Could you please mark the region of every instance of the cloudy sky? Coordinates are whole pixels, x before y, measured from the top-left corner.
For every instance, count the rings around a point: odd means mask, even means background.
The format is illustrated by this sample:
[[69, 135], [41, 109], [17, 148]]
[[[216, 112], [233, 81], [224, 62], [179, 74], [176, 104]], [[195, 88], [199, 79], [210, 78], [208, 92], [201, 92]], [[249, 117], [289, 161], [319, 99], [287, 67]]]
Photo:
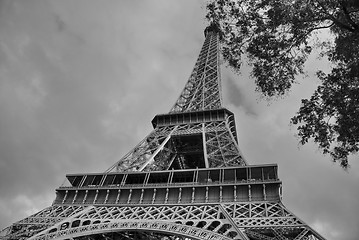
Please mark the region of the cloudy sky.
[[[0, 229], [50, 205], [55, 197], [55, 189], [62, 184], [67, 173], [92, 172], [102, 172], [124, 155], [151, 131], [151, 121], [155, 114], [168, 112], [179, 95], [192, 69], [204, 39], [203, 30], [206, 25], [204, 2], [189, 0], [120, 1], [114, 0], [97, 1], [93, 0], [60, 1], [40, 0], [1, 0], [0, 5]], [[241, 75], [235, 75], [223, 66], [222, 78], [225, 106], [235, 113], [241, 150], [250, 164], [277, 163], [284, 190], [284, 204], [294, 213], [328, 239], [355, 240], [359, 235], [359, 162], [353, 158], [348, 172], [343, 171], [327, 157], [323, 157], [312, 143], [301, 148], [294, 135], [296, 130], [289, 125], [289, 120], [299, 107], [300, 99], [309, 96], [318, 82], [310, 78], [300, 79], [302, 83], [294, 88], [290, 95], [283, 100], [278, 100], [269, 105], [254, 92], [253, 80], [248, 77], [248, 68], [244, 68]], [[310, 77], [318, 67], [327, 67], [325, 62], [312, 58], [307, 70]]]

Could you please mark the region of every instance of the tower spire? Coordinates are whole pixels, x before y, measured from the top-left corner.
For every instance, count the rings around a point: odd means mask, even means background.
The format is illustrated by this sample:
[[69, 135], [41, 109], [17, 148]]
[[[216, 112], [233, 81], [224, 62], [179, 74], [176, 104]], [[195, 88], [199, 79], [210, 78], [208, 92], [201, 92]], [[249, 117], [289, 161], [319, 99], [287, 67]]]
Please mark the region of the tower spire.
[[218, 109], [222, 108], [221, 79], [219, 64], [219, 36], [218, 31], [215, 25], [213, 23], [205, 29], [205, 40], [192, 72], [181, 94], [169, 113], [184, 112], [202, 111], [205, 110]]

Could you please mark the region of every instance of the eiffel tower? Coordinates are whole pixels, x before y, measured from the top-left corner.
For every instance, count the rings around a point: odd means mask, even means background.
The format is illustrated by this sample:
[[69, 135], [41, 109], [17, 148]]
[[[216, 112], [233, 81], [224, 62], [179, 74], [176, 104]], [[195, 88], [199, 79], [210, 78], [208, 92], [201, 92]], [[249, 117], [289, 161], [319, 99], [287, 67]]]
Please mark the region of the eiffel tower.
[[20, 239], [43, 240], [52, 239], [159, 239], [163, 240], [172, 239], [223, 240], [231, 239], [250, 240], [325, 240], [319, 234], [287, 209], [283, 204], [281, 182], [277, 176], [277, 164], [255, 165], [248, 165], [238, 146], [234, 114], [222, 106], [219, 60], [219, 36], [217, 27], [213, 24], [205, 29], [205, 40], [193, 70], [181, 94], [168, 114], [156, 115], [152, 121], [154, 130], [122, 158], [107, 170], [101, 173], [67, 174], [65, 183], [56, 190], [56, 198], [52, 205], [37, 213], [15, 223], [1, 231], [0, 240]]

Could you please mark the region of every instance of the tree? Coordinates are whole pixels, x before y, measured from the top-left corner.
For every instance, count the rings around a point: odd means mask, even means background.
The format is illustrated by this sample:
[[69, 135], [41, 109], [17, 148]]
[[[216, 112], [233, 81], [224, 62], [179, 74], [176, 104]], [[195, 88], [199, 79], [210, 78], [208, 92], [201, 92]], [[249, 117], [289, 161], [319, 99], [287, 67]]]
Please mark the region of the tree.
[[211, 24], [216, 26], [219, 31], [223, 56], [227, 62], [235, 71], [239, 71], [242, 64], [242, 55], [246, 55], [250, 66], [252, 66], [251, 76], [255, 79], [256, 88], [264, 97], [271, 98], [285, 95], [296, 81], [296, 75], [305, 73], [302, 67], [313, 50], [319, 52], [322, 57], [326, 57], [332, 64], [331, 72], [327, 73], [320, 71], [316, 72], [320, 83], [310, 99], [302, 99], [301, 106], [296, 115], [290, 119], [291, 123], [297, 126], [298, 134], [301, 144], [305, 144], [311, 139], [315, 141], [324, 154], [328, 154], [344, 168], [348, 167], [348, 155], [359, 152], [359, 1], [355, 0], [218, 0], [207, 3], [207, 18]]

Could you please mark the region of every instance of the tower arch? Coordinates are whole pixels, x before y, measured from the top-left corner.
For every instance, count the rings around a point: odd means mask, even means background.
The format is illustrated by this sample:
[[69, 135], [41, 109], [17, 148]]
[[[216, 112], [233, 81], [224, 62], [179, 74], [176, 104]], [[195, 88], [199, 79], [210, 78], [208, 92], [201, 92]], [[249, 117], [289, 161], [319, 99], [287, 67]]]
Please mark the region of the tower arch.
[[[58, 240], [67, 239], [74, 239], [82, 237], [97, 235], [103, 235], [121, 232], [148, 232], [162, 234], [166, 235], [183, 237], [195, 240], [223, 240], [238, 239], [240, 240], [245, 239], [239, 236], [240, 235], [233, 230], [225, 233], [229, 236], [224, 235], [224, 232], [220, 233], [194, 226], [171, 222], [159, 221], [109, 221], [95, 224], [83, 225], [75, 227], [71, 227], [71, 223], [67, 223], [67, 222], [59, 224], [58, 228], [52, 228], [46, 233], [41, 234], [37, 236], [33, 236], [30, 240], [43, 240], [54, 239]], [[67, 228], [63, 228], [64, 225], [68, 226]], [[78, 221], [77, 219], [72, 222]], [[89, 221], [87, 220], [82, 222]]]

